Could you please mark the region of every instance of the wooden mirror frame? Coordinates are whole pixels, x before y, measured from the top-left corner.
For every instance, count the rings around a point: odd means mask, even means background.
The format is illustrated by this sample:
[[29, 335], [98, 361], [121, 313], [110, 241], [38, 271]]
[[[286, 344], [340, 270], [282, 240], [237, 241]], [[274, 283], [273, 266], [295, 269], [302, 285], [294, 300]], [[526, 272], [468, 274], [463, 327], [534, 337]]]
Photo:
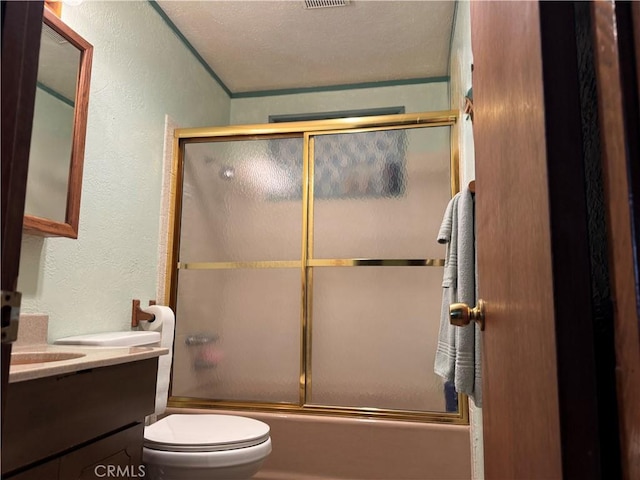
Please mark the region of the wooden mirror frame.
[[87, 120], [93, 47], [47, 8], [45, 7], [43, 21], [80, 51], [80, 57], [74, 111], [74, 123], [72, 133], [72, 142], [65, 221], [60, 222], [31, 215], [24, 215], [23, 229], [25, 233], [43, 236], [57, 236], [73, 238], [78, 238], [80, 204]]

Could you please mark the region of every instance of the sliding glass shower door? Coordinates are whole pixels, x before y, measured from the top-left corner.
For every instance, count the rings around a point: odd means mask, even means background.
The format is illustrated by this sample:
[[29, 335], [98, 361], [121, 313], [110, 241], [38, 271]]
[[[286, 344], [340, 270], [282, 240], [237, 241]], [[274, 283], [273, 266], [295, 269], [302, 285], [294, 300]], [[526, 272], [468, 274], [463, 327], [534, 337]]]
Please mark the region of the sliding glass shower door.
[[442, 381], [433, 374], [433, 353], [436, 347], [441, 306], [444, 249], [435, 241], [443, 213], [451, 194], [450, 182], [449, 127], [432, 127], [315, 134], [309, 136], [313, 183], [309, 198], [310, 219], [307, 270], [310, 307], [308, 311], [307, 403], [319, 406], [328, 405], [414, 411], [445, 411]]
[[184, 150], [183, 189], [182, 196], [175, 355], [172, 390], [174, 395], [225, 400], [298, 403], [299, 396], [301, 319], [300, 306], [300, 259], [302, 204], [301, 198], [281, 199], [274, 195], [281, 189], [292, 188], [294, 178], [300, 179], [302, 174], [302, 158], [292, 158], [287, 164], [274, 162], [270, 152], [279, 143], [295, 144], [301, 152], [303, 139], [299, 137], [286, 139], [228, 140], [186, 144]]
[[389, 416], [395, 418], [421, 418], [451, 422], [467, 420], [464, 408], [447, 408], [446, 389], [433, 370], [441, 306], [444, 247], [435, 241], [457, 172], [451, 156], [450, 126], [455, 116], [424, 123], [401, 122], [409, 116], [401, 114], [399, 123], [363, 124], [344, 129], [345, 122], [310, 122], [306, 131], [301, 124], [266, 126], [258, 133], [229, 135], [229, 128], [181, 140], [172, 279], [172, 303], [176, 311], [177, 325], [172, 383], [172, 404], [255, 408]]

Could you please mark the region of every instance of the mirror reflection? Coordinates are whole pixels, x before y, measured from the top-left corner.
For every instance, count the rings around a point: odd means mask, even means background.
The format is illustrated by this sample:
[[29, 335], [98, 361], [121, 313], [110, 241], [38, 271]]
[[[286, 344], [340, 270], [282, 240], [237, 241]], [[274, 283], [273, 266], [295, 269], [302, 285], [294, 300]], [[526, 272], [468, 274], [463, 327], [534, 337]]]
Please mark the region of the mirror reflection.
[[25, 213], [51, 219], [58, 222], [64, 222], [66, 215], [66, 203], [72, 143], [75, 98], [80, 55], [80, 51], [47, 24], [43, 24], [35, 104], [27, 191], [37, 193], [26, 197]]
[[25, 229], [29, 233], [51, 236], [64, 236], [76, 238], [78, 219], [87, 106], [92, 47], [52, 13], [45, 9], [41, 40], [33, 125], [25, 206]]

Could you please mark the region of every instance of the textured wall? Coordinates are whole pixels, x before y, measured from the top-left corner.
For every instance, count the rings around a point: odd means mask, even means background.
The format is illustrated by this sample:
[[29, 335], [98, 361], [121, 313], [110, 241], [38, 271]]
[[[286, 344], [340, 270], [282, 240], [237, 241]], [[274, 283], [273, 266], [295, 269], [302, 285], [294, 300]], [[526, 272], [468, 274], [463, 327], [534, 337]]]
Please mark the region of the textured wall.
[[231, 124], [242, 124], [267, 123], [269, 115], [296, 114], [386, 107], [405, 106], [405, 113], [449, 110], [448, 82], [436, 82], [425, 84], [333, 91], [249, 98], [234, 98], [231, 102]]
[[[472, 124], [471, 119], [462, 114], [465, 104], [465, 96], [472, 85], [472, 77], [471, 66], [473, 62], [471, 42], [470, 4], [467, 0], [458, 2], [452, 43], [450, 69], [451, 109], [460, 110], [461, 117], [457, 125], [453, 130], [454, 142], [458, 144], [460, 165], [461, 185], [466, 186], [470, 180], [475, 179], [475, 163]], [[484, 461], [482, 418], [482, 409], [475, 407], [474, 403], [470, 400], [470, 422], [472, 469], [472, 476], [474, 480], [484, 479]]]
[[471, 45], [470, 4], [467, 0], [458, 2], [451, 49], [450, 75], [451, 109], [460, 111], [460, 120], [457, 126], [456, 139], [459, 151], [461, 178], [461, 185], [465, 185], [475, 178], [475, 164], [473, 140], [472, 123], [468, 115], [463, 115], [465, 104], [465, 96], [472, 86], [472, 73], [471, 68], [473, 60]]
[[71, 335], [129, 328], [131, 299], [139, 298], [144, 302], [156, 296], [156, 278], [165, 114], [182, 127], [228, 124], [230, 100], [147, 2], [83, 2], [79, 7], [63, 7], [63, 20], [94, 46], [79, 236], [78, 240], [24, 236], [22, 251], [19, 291], [23, 291], [23, 312], [50, 314], [49, 340]]

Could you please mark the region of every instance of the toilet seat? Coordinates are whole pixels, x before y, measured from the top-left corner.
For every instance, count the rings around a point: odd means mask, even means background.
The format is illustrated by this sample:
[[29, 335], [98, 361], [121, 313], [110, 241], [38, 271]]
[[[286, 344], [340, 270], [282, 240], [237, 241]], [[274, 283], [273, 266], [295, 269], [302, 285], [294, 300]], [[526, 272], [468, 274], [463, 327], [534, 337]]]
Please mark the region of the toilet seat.
[[213, 414], [209, 415], [172, 414], [145, 428], [144, 433], [144, 446], [150, 449], [171, 452], [217, 452], [247, 448], [261, 444], [269, 440], [270, 429], [268, 425], [260, 421], [245, 417]]

